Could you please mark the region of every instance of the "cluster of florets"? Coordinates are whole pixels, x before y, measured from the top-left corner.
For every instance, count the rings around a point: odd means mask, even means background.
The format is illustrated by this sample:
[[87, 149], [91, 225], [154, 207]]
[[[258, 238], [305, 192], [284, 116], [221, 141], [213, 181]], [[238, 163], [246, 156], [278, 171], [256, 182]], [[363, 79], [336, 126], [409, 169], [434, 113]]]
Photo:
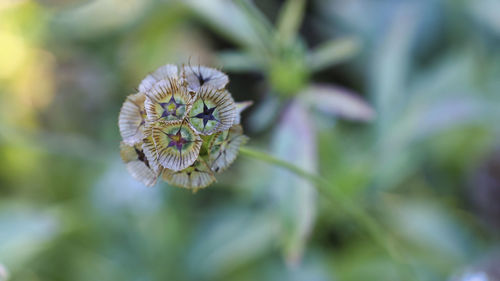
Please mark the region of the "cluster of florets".
[[214, 174], [225, 170], [236, 158], [239, 148], [247, 139], [240, 124], [240, 112], [251, 104], [251, 102], [236, 103], [226, 88], [229, 81], [227, 75], [215, 69], [202, 66], [184, 66], [179, 68], [175, 65], [165, 65], [146, 77], [139, 86], [138, 92], [127, 97], [121, 109], [119, 117], [119, 128], [123, 140], [121, 144], [121, 156], [132, 176], [148, 186], [154, 186], [159, 176], [171, 185], [194, 189], [206, 187], [215, 181]]

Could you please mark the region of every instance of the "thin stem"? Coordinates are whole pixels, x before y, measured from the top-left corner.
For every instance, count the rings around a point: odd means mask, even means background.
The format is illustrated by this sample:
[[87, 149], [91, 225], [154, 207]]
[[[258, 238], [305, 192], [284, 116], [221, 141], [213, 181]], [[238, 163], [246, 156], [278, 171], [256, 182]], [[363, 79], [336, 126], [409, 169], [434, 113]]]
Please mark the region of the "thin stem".
[[240, 152], [244, 155], [257, 159], [285, 168], [295, 174], [312, 181], [317, 182], [323, 181], [324, 180], [320, 177], [304, 170], [299, 167], [288, 162], [275, 157], [267, 153], [260, 151], [244, 146], [240, 147]]
[[[383, 227], [364, 210], [360, 208], [347, 196], [343, 192], [330, 182], [319, 175], [306, 171], [295, 165], [264, 152], [244, 146], [240, 148], [240, 154], [250, 157], [284, 168], [297, 175], [315, 183], [318, 191], [325, 195], [327, 199], [331, 200], [335, 204], [343, 208], [343, 210], [356, 219], [361, 226], [365, 227], [365, 231], [382, 247], [384, 248], [389, 255], [398, 265], [403, 265], [406, 269], [409, 265], [402, 256], [391, 241], [389, 236], [383, 231]], [[409, 273], [405, 271], [405, 275]]]

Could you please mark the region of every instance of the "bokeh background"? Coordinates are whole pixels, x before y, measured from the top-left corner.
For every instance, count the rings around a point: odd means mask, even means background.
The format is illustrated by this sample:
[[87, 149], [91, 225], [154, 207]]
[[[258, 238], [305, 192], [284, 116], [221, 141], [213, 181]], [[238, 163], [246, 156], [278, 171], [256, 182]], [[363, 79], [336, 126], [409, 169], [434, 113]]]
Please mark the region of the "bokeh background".
[[[500, 281], [500, 1], [496, 0], [182, 0], [0, 0], [0, 280], [20, 281], [157, 280], [433, 280]], [[244, 155], [210, 187], [197, 193], [160, 183], [148, 189], [132, 179], [119, 158], [118, 112], [126, 96], [133, 93], [145, 75], [165, 63], [204, 64], [222, 69], [230, 78], [229, 89], [237, 101], [252, 100], [255, 104], [243, 114], [244, 129], [251, 139], [247, 145], [318, 175], [327, 183], [319, 191], [316, 183], [261, 160]]]

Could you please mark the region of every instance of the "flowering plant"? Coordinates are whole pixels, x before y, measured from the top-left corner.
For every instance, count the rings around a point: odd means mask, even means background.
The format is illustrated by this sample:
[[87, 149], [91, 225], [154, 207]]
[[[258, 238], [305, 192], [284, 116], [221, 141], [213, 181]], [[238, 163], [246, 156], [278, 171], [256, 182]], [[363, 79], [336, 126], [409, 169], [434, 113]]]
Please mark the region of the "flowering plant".
[[236, 103], [226, 87], [229, 81], [227, 75], [215, 69], [203, 66], [183, 66], [179, 68], [175, 65], [168, 64], [159, 68], [144, 79], [139, 85], [138, 92], [127, 97], [120, 111], [118, 124], [123, 140], [120, 147], [121, 156], [132, 176], [147, 186], [154, 186], [159, 176], [172, 185], [196, 190], [207, 186], [215, 181], [215, 173], [222, 172], [235, 160], [240, 146], [248, 140], [240, 124], [240, 114], [251, 102]]

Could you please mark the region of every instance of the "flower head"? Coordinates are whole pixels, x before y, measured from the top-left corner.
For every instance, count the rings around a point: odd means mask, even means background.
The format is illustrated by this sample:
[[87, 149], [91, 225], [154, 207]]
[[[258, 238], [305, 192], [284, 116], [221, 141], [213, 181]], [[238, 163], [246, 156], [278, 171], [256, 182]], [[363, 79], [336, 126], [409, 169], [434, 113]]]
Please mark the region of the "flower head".
[[229, 80], [227, 75], [215, 69], [203, 66], [184, 66], [180, 68], [170, 64], [161, 67], [146, 77], [139, 85], [139, 93], [128, 97], [122, 107], [119, 118], [119, 126], [123, 141], [121, 147], [122, 158], [132, 176], [149, 187], [155, 184], [159, 176], [172, 185], [196, 190], [208, 186], [215, 181], [215, 174], [228, 168], [237, 156], [239, 147], [249, 139], [243, 135], [243, 129], [240, 124], [240, 112], [249, 106], [252, 102], [235, 103], [229, 91], [225, 88]]

